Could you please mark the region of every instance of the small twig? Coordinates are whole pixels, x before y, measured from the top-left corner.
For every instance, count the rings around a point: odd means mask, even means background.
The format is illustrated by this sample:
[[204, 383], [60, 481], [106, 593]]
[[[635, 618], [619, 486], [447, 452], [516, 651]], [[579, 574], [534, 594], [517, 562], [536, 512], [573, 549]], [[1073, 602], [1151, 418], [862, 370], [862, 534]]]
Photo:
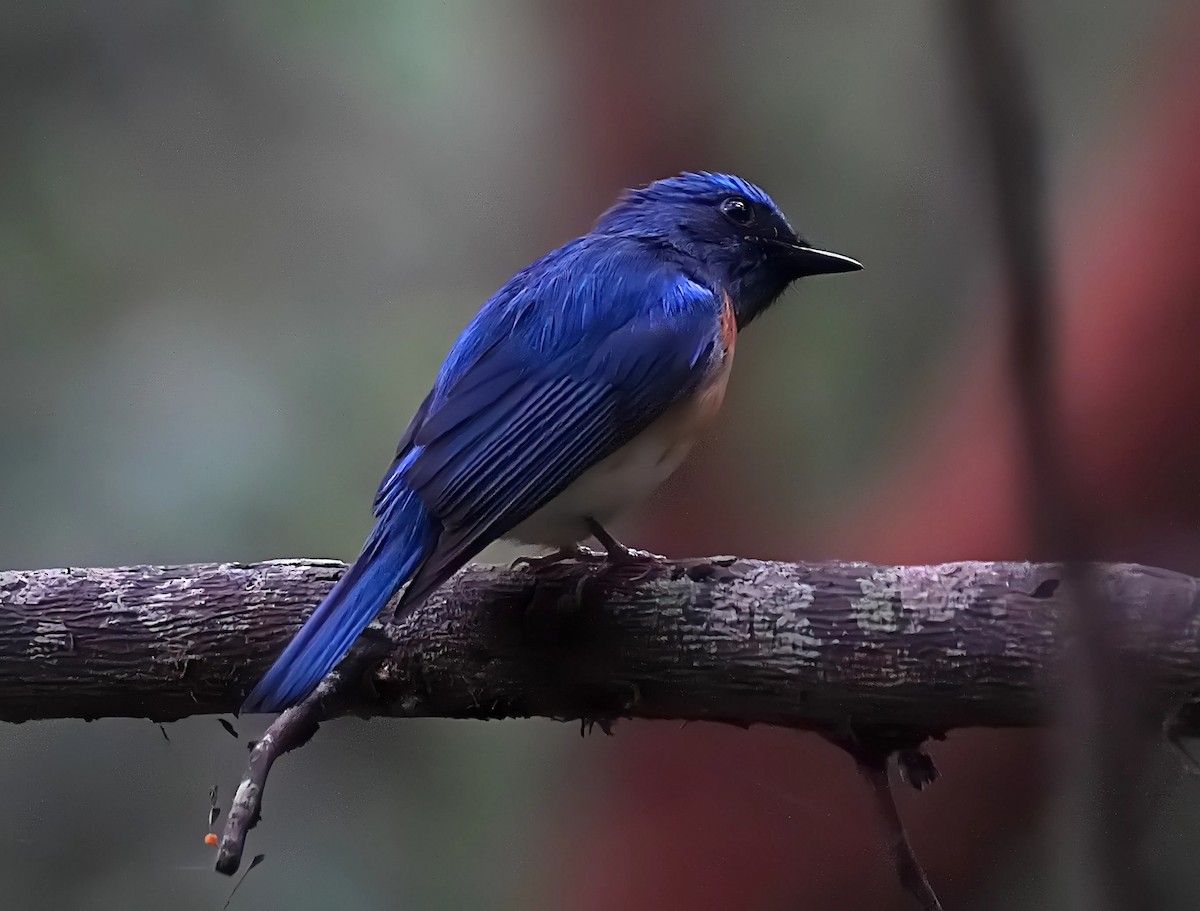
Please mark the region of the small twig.
[[893, 754], [885, 750], [859, 749], [853, 752], [860, 773], [868, 784], [874, 798], [876, 812], [883, 828], [899, 880], [905, 890], [915, 898], [924, 911], [942, 911], [942, 906], [933, 890], [913, 848], [895, 802], [889, 775], [890, 758]]
[[210, 806], [208, 820], [208, 825], [210, 829], [215, 823], [221, 812], [221, 809], [218, 802], [219, 785], [214, 784], [209, 792], [209, 798]]
[[333, 697], [343, 677], [336, 673], [328, 676], [314, 692], [301, 702], [280, 714], [251, 750], [246, 772], [231, 802], [214, 867], [220, 874], [233, 875], [239, 869], [247, 833], [260, 821], [262, 799], [267, 777], [275, 760], [284, 754], [307, 743], [317, 731], [321, 722], [330, 717]]
[[236, 894], [239, 890], [249, 874], [255, 867], [265, 860], [265, 854], [260, 853], [254, 856], [250, 864], [242, 875], [235, 884], [222, 908], [222, 911], [228, 911]]
[[924, 911], [941, 911], [941, 905], [932, 889], [912, 846], [895, 802], [889, 776], [890, 761], [895, 756], [902, 779], [916, 790], [921, 790], [936, 781], [938, 773], [932, 759], [922, 749], [923, 743], [931, 737], [941, 740], [942, 734], [921, 732], [903, 728], [857, 728], [851, 723], [845, 723], [839, 730], [822, 732], [824, 737], [850, 755], [871, 790], [876, 812], [882, 826], [901, 886], [918, 901]]

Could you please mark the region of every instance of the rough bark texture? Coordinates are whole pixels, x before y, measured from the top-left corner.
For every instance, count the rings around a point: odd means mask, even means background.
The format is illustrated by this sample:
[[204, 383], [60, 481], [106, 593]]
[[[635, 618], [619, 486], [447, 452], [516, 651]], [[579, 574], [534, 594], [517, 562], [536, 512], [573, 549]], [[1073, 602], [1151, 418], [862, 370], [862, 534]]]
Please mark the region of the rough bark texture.
[[[715, 557], [620, 571], [572, 563], [537, 572], [472, 567], [462, 572], [424, 607], [397, 625], [381, 625], [365, 638], [340, 700], [346, 712], [375, 715], [495, 718], [522, 716], [601, 720], [624, 716], [762, 723], [839, 731], [895, 728], [935, 735], [955, 727], [1029, 725], [1042, 721], [1058, 679], [1066, 596], [1055, 565], [974, 562], [900, 567], [853, 563], [792, 564]], [[259, 563], [0, 572], [0, 720], [124, 716], [169, 720], [195, 714], [231, 712], [345, 567], [339, 562], [288, 560]], [[1187, 705], [1200, 698], [1200, 583], [1193, 577], [1133, 564], [1099, 564], [1094, 579], [1121, 609], [1123, 646], [1140, 663], [1183, 734], [1200, 732]]]

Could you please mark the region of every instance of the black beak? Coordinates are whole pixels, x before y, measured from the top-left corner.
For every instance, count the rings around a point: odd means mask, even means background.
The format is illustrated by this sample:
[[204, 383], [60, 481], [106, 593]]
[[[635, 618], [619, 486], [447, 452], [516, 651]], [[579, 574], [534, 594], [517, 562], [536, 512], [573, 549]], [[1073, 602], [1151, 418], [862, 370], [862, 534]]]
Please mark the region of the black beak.
[[787, 245], [788, 257], [794, 265], [798, 277], [849, 272], [861, 270], [862, 264], [849, 257], [836, 253], [799, 245]]
[[780, 238], [746, 237], [745, 241], [753, 241], [771, 247], [780, 259], [786, 259], [793, 269], [795, 278], [814, 275], [840, 273], [858, 271], [863, 268], [860, 262], [844, 255], [807, 246], [803, 241], [787, 240]]

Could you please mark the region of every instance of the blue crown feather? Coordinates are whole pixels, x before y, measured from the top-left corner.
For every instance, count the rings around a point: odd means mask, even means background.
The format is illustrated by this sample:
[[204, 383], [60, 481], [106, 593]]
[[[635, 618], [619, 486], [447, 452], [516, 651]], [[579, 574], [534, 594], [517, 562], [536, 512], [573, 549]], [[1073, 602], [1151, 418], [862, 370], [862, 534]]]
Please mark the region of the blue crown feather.
[[704, 171], [698, 172], [684, 172], [675, 176], [655, 181], [643, 187], [625, 191], [615, 204], [600, 217], [592, 233], [610, 233], [628, 229], [648, 214], [658, 216], [674, 205], [686, 205], [704, 201], [716, 201], [725, 196], [736, 195], [769, 208], [778, 213], [778, 209], [765, 191], [748, 181], [734, 175]]

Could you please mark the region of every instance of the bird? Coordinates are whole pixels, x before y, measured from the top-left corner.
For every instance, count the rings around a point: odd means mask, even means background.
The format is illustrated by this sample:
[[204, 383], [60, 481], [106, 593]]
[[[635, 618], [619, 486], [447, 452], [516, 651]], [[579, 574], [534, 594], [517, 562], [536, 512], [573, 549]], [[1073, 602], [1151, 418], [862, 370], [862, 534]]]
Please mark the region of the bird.
[[397, 620], [411, 612], [487, 545], [499, 538], [553, 549], [546, 562], [593, 554], [579, 545], [594, 538], [612, 563], [655, 557], [626, 548], [606, 530], [615, 518], [639, 503], [674, 471], [723, 403], [738, 336], [801, 277], [861, 270], [855, 259], [813, 246], [797, 234], [766, 192], [738, 176], [711, 172], [686, 172], [625, 191], [587, 233], [553, 250], [513, 276], [488, 300], [458, 338], [405, 432], [374, 498], [372, 527], [359, 555], [245, 699], [243, 712], [279, 712], [311, 694], [406, 582], [393, 614]]

